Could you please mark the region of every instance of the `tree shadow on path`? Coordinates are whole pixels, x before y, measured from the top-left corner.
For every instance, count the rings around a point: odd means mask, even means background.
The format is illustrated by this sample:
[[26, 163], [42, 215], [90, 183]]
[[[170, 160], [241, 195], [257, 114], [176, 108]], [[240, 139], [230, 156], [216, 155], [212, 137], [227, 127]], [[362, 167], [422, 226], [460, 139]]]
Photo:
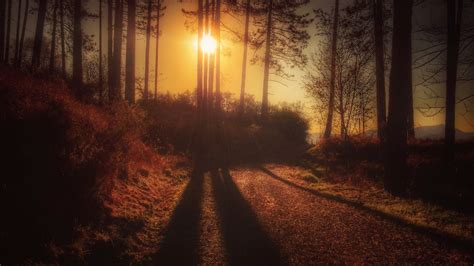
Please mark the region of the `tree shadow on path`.
[[441, 232], [429, 227], [421, 225], [413, 224], [394, 215], [386, 213], [354, 201], [338, 196], [329, 194], [299, 185], [277, 175], [268, 169], [260, 165], [259, 169], [268, 176], [291, 187], [314, 195], [321, 198], [347, 205], [359, 210], [364, 211], [370, 214], [389, 221], [395, 224], [409, 228], [415, 232], [430, 238], [439, 243], [443, 243], [474, 254], [474, 242], [468, 239], [463, 239], [447, 233]]
[[160, 248], [153, 261], [153, 265], [196, 265], [200, 263], [199, 252], [199, 230], [201, 214], [201, 203], [203, 195], [203, 174], [193, 174], [181, 197], [180, 201], [176, 207], [166, 230], [164, 238], [161, 243]]
[[285, 263], [277, 247], [264, 231], [251, 207], [242, 195], [233, 180], [228, 170], [225, 169], [220, 172], [216, 170], [212, 172], [212, 183], [214, 194], [217, 204], [217, 210], [219, 218], [220, 226], [227, 253], [227, 257], [229, 265], [283, 265]]

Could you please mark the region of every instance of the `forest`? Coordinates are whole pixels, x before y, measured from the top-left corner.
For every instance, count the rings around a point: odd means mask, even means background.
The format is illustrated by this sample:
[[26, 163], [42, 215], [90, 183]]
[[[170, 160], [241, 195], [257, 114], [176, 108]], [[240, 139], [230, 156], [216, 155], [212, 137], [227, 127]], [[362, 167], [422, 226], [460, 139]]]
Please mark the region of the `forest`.
[[0, 183], [0, 265], [304, 265], [327, 264], [473, 264], [474, 258], [474, 2], [470, 0], [0, 0], [0, 140], [2, 168]]

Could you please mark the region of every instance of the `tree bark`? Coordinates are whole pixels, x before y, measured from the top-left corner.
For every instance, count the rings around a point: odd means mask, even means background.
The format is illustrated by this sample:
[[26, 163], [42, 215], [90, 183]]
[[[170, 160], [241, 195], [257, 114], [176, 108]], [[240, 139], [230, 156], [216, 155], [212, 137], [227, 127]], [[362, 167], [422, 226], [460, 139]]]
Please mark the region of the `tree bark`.
[[215, 93], [215, 109], [219, 120], [220, 115], [221, 105], [221, 4], [222, 6], [221, 0], [216, 0], [216, 10], [215, 25], [216, 23], [215, 36], [217, 45], [216, 50], [216, 68], [215, 73], [216, 77], [215, 82], [216, 82], [215, 87], [216, 92]]
[[454, 159], [455, 131], [455, 113], [456, 101], [455, 103], [457, 80], [458, 63], [460, 36], [463, 11], [463, 0], [454, 1], [450, 0], [447, 3], [447, 26], [448, 30], [447, 37], [447, 69], [446, 92], [446, 102], [445, 125], [445, 137], [446, 155], [448, 160], [451, 161]]
[[272, 29], [273, 21], [272, 23], [273, 7], [273, 0], [270, 0], [268, 6], [267, 20], [266, 37], [266, 46], [264, 64], [264, 78], [263, 87], [261, 115], [263, 120], [265, 121], [268, 115], [268, 99], [269, 81], [271, 58], [271, 47]]
[[[82, 35], [82, 0], [74, 0], [74, 8], [73, 43], [73, 87], [77, 90], [81, 90], [83, 83], [82, 50], [82, 40], [83, 42]], [[78, 93], [82, 93], [81, 91]]]
[[55, 0], [54, 4], [53, 15], [53, 24], [51, 42], [50, 61], [49, 68], [49, 72], [52, 73], [55, 71], [55, 67], [56, 47], [56, 36], [57, 20], [57, 16], [58, 0]]
[[109, 102], [113, 102], [114, 90], [114, 84], [113, 79], [114, 81], [114, 74], [113, 76], [114, 71], [113, 62], [114, 64], [113, 49], [113, 0], [107, 0], [107, 11], [108, 35], [108, 39], [107, 43], [108, 43], [107, 49], [108, 49], [107, 53], [108, 65], [108, 94]]
[[5, 32], [6, 6], [6, 0], [0, 0], [0, 25], [2, 25], [0, 28], [0, 62], [1, 64], [4, 60], [5, 42]]
[[7, 29], [6, 34], [6, 40], [4, 58], [4, 62], [7, 64], [9, 64], [10, 52], [10, 47], [11, 21], [12, 4], [12, 0], [8, 0], [7, 17], [6, 25]]
[[163, 0], [158, 0], [157, 11], [156, 33], [156, 42], [155, 53], [156, 51], [155, 58], [155, 71], [154, 96], [154, 100], [157, 100], [158, 94], [158, 87], [159, 67], [159, 47], [160, 27], [161, 7], [161, 1]]
[[386, 156], [384, 185], [386, 190], [393, 194], [398, 195], [404, 194], [406, 186], [408, 174], [407, 163], [407, 115], [408, 109], [407, 105], [408, 101], [410, 84], [409, 80], [411, 71], [411, 65], [410, 56], [411, 52], [412, 8], [413, 0], [394, 0], [394, 13], [392, 49], [392, 64], [390, 77], [389, 100], [389, 110], [387, 128], [387, 139], [385, 148]]
[[384, 35], [383, 0], [373, 0], [374, 12], [375, 57], [376, 69], [376, 84], [377, 118], [377, 133], [380, 143], [383, 143], [385, 140], [386, 122], [386, 103], [385, 80], [384, 40]]
[[150, 50], [151, 30], [151, 25], [152, 5], [152, 0], [148, 0], [147, 15], [146, 36], [146, 42], [145, 61], [145, 65], [144, 86], [144, 91], [143, 96], [144, 100], [148, 100], [149, 90], [149, 80], [150, 54]]
[[25, 38], [26, 28], [28, 20], [29, 12], [29, 0], [26, 0], [24, 12], [23, 22], [22, 27], [20, 40], [19, 55], [19, 59], [18, 57], [19, 62], [18, 66], [21, 67], [23, 59], [24, 42]]
[[61, 38], [61, 69], [63, 78], [66, 78], [66, 59], [65, 40], [65, 32], [64, 13], [64, 0], [60, 0], [60, 24], [61, 30], [60, 28], [61, 34], [60, 32]]
[[245, 110], [245, 93], [246, 81], [248, 54], [249, 29], [250, 21], [250, 13], [251, 1], [247, 0], [246, 5], [244, 38], [243, 43], [244, 47], [243, 56], [242, 67], [241, 88], [240, 95], [239, 114], [242, 116]]
[[335, 5], [334, 18], [333, 25], [332, 42], [331, 65], [330, 87], [330, 91], [328, 107], [328, 112], [325, 130], [324, 134], [324, 138], [330, 138], [332, 130], [333, 119], [335, 96], [335, 77], [336, 67], [337, 45], [338, 34], [339, 14], [339, 0], [335, 0]]
[[128, 15], [127, 38], [127, 42], [126, 65], [126, 78], [125, 97], [127, 101], [131, 104], [135, 103], [135, 81], [136, 77], [135, 68], [136, 61], [135, 63], [136, 31], [136, 0], [128, 0]]
[[15, 43], [15, 48], [14, 61], [15, 65], [19, 66], [18, 65], [19, 45], [20, 33], [20, 29], [21, 23], [20, 25], [21, 19], [21, 12], [22, 0], [19, 0], [18, 3], [17, 10], [18, 8], [17, 17], [16, 36]]
[[103, 82], [104, 84], [103, 77], [103, 53], [102, 49], [103, 41], [103, 36], [102, 25], [103, 17], [102, 4], [102, 0], [99, 0], [99, 102], [102, 106], [103, 102]]
[[112, 77], [113, 85], [113, 90], [111, 96], [112, 101], [119, 100], [121, 97], [121, 74], [122, 52], [122, 45], [123, 23], [123, 0], [115, 0], [115, 14], [114, 37], [114, 49], [113, 73]]
[[34, 43], [32, 55], [32, 69], [35, 70], [40, 66], [41, 54], [42, 50], [43, 38], [45, 19], [46, 18], [47, 0], [39, 0], [38, 9], [38, 13], [35, 34]]

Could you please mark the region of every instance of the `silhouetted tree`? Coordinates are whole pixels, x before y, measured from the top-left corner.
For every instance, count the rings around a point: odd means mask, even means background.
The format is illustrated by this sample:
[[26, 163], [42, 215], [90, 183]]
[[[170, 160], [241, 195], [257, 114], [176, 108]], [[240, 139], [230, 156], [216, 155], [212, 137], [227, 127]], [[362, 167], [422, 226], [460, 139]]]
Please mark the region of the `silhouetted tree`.
[[448, 160], [452, 160], [454, 157], [455, 131], [455, 118], [456, 96], [457, 76], [459, 52], [459, 48], [461, 31], [463, 12], [463, 0], [458, 0], [456, 1], [447, 1], [447, 61], [446, 78], [446, 104], [445, 127], [445, 142]]
[[99, 0], [99, 71], [99, 103], [103, 105], [103, 82], [104, 84], [103, 77], [103, 62], [102, 64], [103, 54], [102, 50], [103, 40], [102, 27], [103, 27], [102, 23], [103, 19], [102, 4], [102, 0]]
[[413, 0], [394, 0], [393, 5], [393, 11], [394, 15], [393, 22], [392, 61], [390, 77], [389, 100], [389, 110], [387, 126], [386, 156], [384, 185], [387, 190], [394, 194], [404, 194], [408, 175], [407, 162], [407, 119], [409, 91], [411, 87], [410, 81], [411, 63], [411, 48], [412, 10]]
[[23, 61], [23, 56], [25, 37], [26, 29], [28, 21], [29, 13], [29, 0], [26, 0], [24, 12], [23, 21], [22, 27], [20, 41], [19, 56], [18, 62], [20, 68]]
[[58, 0], [54, 0], [54, 5], [52, 17], [52, 23], [51, 42], [50, 60], [49, 67], [49, 72], [52, 73], [55, 71], [56, 52], [56, 48], [57, 22], [57, 14], [58, 4]]
[[160, 25], [161, 17], [165, 14], [163, 13], [166, 8], [167, 7], [163, 5], [163, 0], [158, 0], [157, 6], [156, 31], [155, 35], [156, 33], [155, 62], [155, 72], [154, 95], [154, 99], [156, 100], [158, 96], [158, 87], [159, 67], [159, 47], [160, 29]]
[[82, 52], [83, 48], [82, 19], [82, 0], [74, 0], [74, 7], [73, 38], [73, 86], [77, 89], [81, 89], [83, 84], [83, 69], [82, 65], [83, 63], [82, 59], [83, 57]]
[[2, 25], [0, 28], [0, 62], [1, 64], [4, 60], [5, 46], [5, 32], [6, 6], [6, 0], [0, 0], [0, 25]]
[[147, 12], [146, 33], [146, 38], [145, 59], [145, 65], [144, 82], [145, 86], [144, 87], [143, 98], [148, 101], [149, 87], [149, 81], [150, 53], [150, 48], [151, 32], [152, 10], [152, 0], [147, 0]]
[[14, 62], [18, 67], [19, 59], [19, 51], [20, 33], [20, 29], [21, 23], [20, 25], [21, 19], [21, 12], [22, 0], [20, 0], [18, 1], [17, 10], [17, 21], [16, 30], [15, 47]]
[[339, 12], [339, 0], [335, 0], [335, 4], [333, 24], [332, 50], [331, 53], [331, 68], [330, 87], [330, 91], [328, 109], [326, 124], [324, 135], [325, 138], [329, 138], [331, 136], [333, 119], [335, 92], [335, 83], [336, 59], [337, 44]]
[[114, 35], [114, 45], [113, 54], [114, 52], [113, 59], [114, 57], [113, 64], [113, 73], [112, 77], [113, 89], [111, 95], [110, 93], [111, 100], [117, 100], [121, 98], [121, 76], [122, 54], [122, 45], [123, 23], [123, 0], [115, 0], [115, 12]]
[[[291, 1], [289, 0], [270, 0], [258, 3], [258, 7], [265, 14], [264, 18], [257, 19], [255, 26], [259, 29], [253, 39], [253, 44], [257, 49], [261, 47], [265, 44], [264, 56], [262, 59], [264, 66], [264, 75], [262, 101], [262, 117], [264, 120], [268, 113], [268, 93], [270, 78], [270, 74], [273, 74], [285, 79], [293, 77], [285, 71], [285, 65], [291, 68], [298, 67], [304, 67], [307, 61], [307, 58], [303, 51], [310, 37], [306, 30], [307, 26], [312, 22], [308, 18], [309, 14], [305, 13], [301, 14], [301, 7], [307, 4], [310, 1], [306, 0]], [[260, 59], [258, 57], [253, 59], [256, 61]]]
[[66, 75], [66, 51], [65, 42], [66, 44], [65, 35], [65, 20], [64, 22], [65, 16], [65, 10], [64, 1], [66, 0], [60, 0], [60, 8], [59, 6], [60, 12], [60, 22], [61, 48], [61, 69], [62, 75], [65, 79]]
[[127, 38], [126, 66], [125, 87], [125, 99], [130, 103], [135, 103], [135, 81], [136, 77], [135, 62], [136, 31], [136, 0], [128, 0], [128, 15]]
[[113, 30], [114, 32], [113, 23], [113, 15], [114, 17], [113, 8], [113, 0], [107, 0], [107, 33], [108, 37], [107, 46], [107, 57], [108, 63], [107, 68], [107, 72], [108, 78], [107, 76], [108, 84], [108, 92], [109, 102], [113, 100], [114, 90], [114, 67], [113, 62], [114, 64], [113, 43]]
[[377, 112], [377, 134], [380, 142], [384, 142], [385, 138], [386, 118], [386, 104], [385, 81], [385, 71], [384, 48], [384, 7], [383, 0], [373, 0], [374, 18], [374, 29], [375, 51], [376, 77], [376, 90]]
[[245, 17], [244, 32], [243, 43], [244, 47], [242, 63], [242, 72], [241, 83], [240, 100], [239, 111], [241, 115], [244, 113], [245, 109], [245, 97], [246, 79], [247, 69], [248, 53], [248, 49], [250, 33], [249, 31], [250, 25], [251, 2], [251, 0], [246, 0], [245, 9]]
[[11, 35], [10, 37], [11, 31], [11, 22], [12, 16], [11, 17], [12, 8], [12, 0], [8, 0], [7, 16], [6, 27], [7, 27], [6, 36], [5, 48], [4, 55], [4, 61], [7, 65], [9, 63], [10, 53], [10, 41]]
[[32, 59], [32, 67], [35, 71], [40, 65], [43, 40], [44, 26], [46, 17], [47, 5], [48, 0], [39, 0], [38, 7], [38, 12], [36, 26], [34, 42], [33, 48]]

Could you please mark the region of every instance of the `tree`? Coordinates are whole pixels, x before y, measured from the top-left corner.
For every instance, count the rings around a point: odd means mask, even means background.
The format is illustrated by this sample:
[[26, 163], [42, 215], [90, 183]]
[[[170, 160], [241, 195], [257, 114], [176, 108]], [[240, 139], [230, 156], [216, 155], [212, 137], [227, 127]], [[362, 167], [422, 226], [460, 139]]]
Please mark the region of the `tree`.
[[81, 89], [83, 84], [83, 79], [82, 56], [83, 58], [82, 51], [83, 40], [82, 29], [82, 0], [74, 0], [74, 11], [73, 34], [73, 85], [75, 89]]
[[9, 63], [10, 49], [10, 43], [11, 25], [11, 18], [12, 4], [12, 0], [8, 0], [7, 19], [6, 25], [7, 29], [6, 34], [5, 53], [4, 54], [4, 61], [7, 65]]
[[109, 101], [110, 103], [113, 99], [114, 93], [114, 67], [113, 62], [114, 64], [113, 43], [113, 30], [114, 32], [113, 25], [113, 0], [107, 0], [107, 33], [108, 37], [107, 46], [107, 57], [108, 63], [107, 67], [108, 83], [108, 92]]
[[113, 64], [113, 73], [112, 77], [113, 89], [110, 95], [112, 101], [117, 100], [121, 98], [120, 94], [121, 90], [121, 80], [122, 48], [123, 21], [123, 0], [115, 0], [115, 12], [114, 35], [114, 40], [113, 59], [114, 57]]
[[1, 64], [4, 60], [5, 42], [5, 28], [6, 2], [7, 4], [6, 0], [0, 0], [0, 24], [2, 25], [0, 28], [0, 62]]
[[32, 58], [32, 66], [33, 70], [36, 70], [40, 65], [41, 54], [42, 50], [43, 38], [44, 26], [46, 17], [47, 5], [48, 0], [39, 0], [38, 9], [38, 13], [35, 33], [33, 49]]
[[152, 9], [152, 0], [147, 0], [147, 12], [146, 33], [146, 38], [145, 59], [145, 72], [144, 83], [145, 83], [143, 95], [144, 100], [148, 100], [149, 88], [149, 81], [150, 53], [150, 49], [151, 31]]
[[66, 75], [66, 56], [65, 37], [65, 24], [64, 20], [65, 14], [64, 0], [60, 0], [59, 4], [60, 4], [60, 24], [61, 46], [61, 69], [62, 75], [65, 79]]
[[375, 51], [376, 79], [376, 91], [377, 113], [377, 131], [378, 137], [381, 143], [383, 143], [385, 139], [386, 117], [386, 106], [385, 83], [385, 71], [384, 48], [384, 31], [383, 27], [384, 23], [383, 8], [384, 10], [383, 0], [373, 0], [374, 14], [374, 29]]
[[245, 95], [246, 79], [247, 69], [248, 53], [249, 35], [250, 35], [249, 31], [250, 23], [251, 1], [252, 0], [246, 0], [245, 9], [245, 18], [244, 35], [243, 42], [244, 48], [242, 64], [242, 69], [241, 86], [240, 97], [239, 112], [241, 116], [244, 112], [245, 108]]
[[135, 69], [135, 54], [136, 32], [136, 0], [128, 0], [128, 15], [127, 38], [127, 42], [126, 65], [125, 88], [125, 99], [130, 103], [135, 103], [135, 80], [136, 76]]
[[55, 71], [56, 50], [56, 46], [57, 24], [57, 14], [58, 4], [58, 0], [55, 0], [54, 3], [53, 13], [52, 15], [53, 19], [52, 23], [51, 42], [50, 61], [49, 68], [49, 72], [52, 73]]
[[102, 60], [103, 62], [102, 42], [103, 38], [102, 29], [103, 12], [102, 11], [102, 0], [99, 0], [99, 100], [100, 104], [103, 104], [103, 65]]
[[408, 172], [406, 158], [407, 160], [407, 119], [409, 91], [410, 86], [411, 60], [411, 48], [412, 10], [413, 0], [394, 0], [393, 7], [394, 16], [393, 21], [392, 62], [390, 77], [389, 98], [389, 110], [387, 126], [387, 138], [385, 148], [386, 155], [384, 185], [389, 192], [398, 195], [403, 194], [406, 187]]
[[157, 100], [158, 86], [159, 65], [159, 48], [160, 28], [160, 23], [161, 17], [165, 14], [163, 13], [166, 8], [163, 4], [163, 0], [158, 0], [157, 8], [156, 29], [156, 33], [155, 61], [155, 72], [154, 95], [154, 99]]
[[313, 21], [308, 19], [309, 13], [300, 14], [300, 7], [305, 5], [310, 1], [306, 0], [293, 1], [287, 0], [272, 0], [259, 2], [258, 7], [261, 13], [265, 14], [263, 18], [257, 19], [255, 25], [258, 29], [253, 39], [253, 44], [256, 49], [262, 48], [265, 43], [264, 57], [259, 59], [258, 55], [254, 58], [254, 62], [261, 60], [264, 65], [264, 77], [262, 93], [262, 107], [261, 114], [264, 121], [268, 113], [268, 94], [270, 78], [270, 74], [274, 75], [287, 80], [293, 76], [287, 73], [285, 67], [293, 68], [297, 67], [301, 68], [305, 66], [307, 58], [303, 51], [310, 37], [305, 28]]
[[445, 142], [448, 161], [454, 159], [455, 129], [455, 119], [456, 93], [459, 50], [461, 30], [463, 11], [463, 0], [459, 0], [457, 1], [447, 1], [447, 54], [446, 77], [446, 102], [445, 125]]
[[339, 0], [335, 0], [335, 6], [333, 24], [332, 48], [331, 55], [331, 68], [330, 89], [330, 93], [329, 100], [328, 111], [325, 130], [324, 135], [325, 138], [329, 138], [331, 135], [333, 119], [334, 106], [335, 90], [335, 78], [336, 60], [335, 62], [337, 47], [337, 43], [339, 12]]
[[20, 42], [19, 55], [19, 66], [20, 68], [23, 61], [23, 52], [24, 48], [25, 34], [28, 21], [29, 7], [29, 0], [26, 0], [24, 12], [23, 22], [22, 26]]
[[20, 0], [18, 1], [17, 12], [17, 23], [16, 30], [15, 47], [14, 62], [18, 67], [19, 61], [19, 49], [20, 33], [20, 29], [21, 23], [20, 25], [21, 19], [21, 12], [22, 0]]

